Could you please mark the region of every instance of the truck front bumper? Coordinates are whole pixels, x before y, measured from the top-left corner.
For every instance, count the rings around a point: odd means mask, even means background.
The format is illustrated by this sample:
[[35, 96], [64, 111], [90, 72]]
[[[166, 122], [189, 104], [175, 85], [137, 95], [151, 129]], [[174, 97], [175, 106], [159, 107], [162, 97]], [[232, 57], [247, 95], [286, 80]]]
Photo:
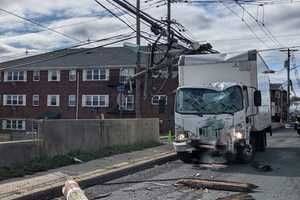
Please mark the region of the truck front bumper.
[[173, 145], [176, 152], [192, 152], [196, 150], [197, 149], [192, 146], [187, 142], [173, 142]]

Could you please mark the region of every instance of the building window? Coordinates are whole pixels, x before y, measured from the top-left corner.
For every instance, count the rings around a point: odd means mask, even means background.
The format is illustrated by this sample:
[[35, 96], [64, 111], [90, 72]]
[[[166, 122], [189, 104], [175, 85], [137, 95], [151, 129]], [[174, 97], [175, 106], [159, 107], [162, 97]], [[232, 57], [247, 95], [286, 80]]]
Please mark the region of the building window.
[[130, 111], [135, 109], [135, 105], [134, 101], [135, 103], [134, 95], [128, 95], [126, 96], [122, 96], [121, 99], [120, 110], [125, 110]]
[[4, 76], [5, 76], [4, 82], [5, 81], [26, 81], [26, 72], [24, 71], [8, 71], [10, 72], [5, 72]]
[[82, 106], [85, 107], [108, 107], [109, 105], [109, 95], [83, 95], [82, 98]]
[[76, 106], [76, 95], [69, 95], [68, 98], [68, 106]]
[[128, 81], [129, 77], [133, 76], [135, 72], [135, 69], [133, 68], [122, 68], [121, 67], [120, 72], [119, 82], [124, 84]]
[[11, 130], [25, 130], [25, 120], [3, 120], [2, 123], [3, 123], [2, 125], [2, 129]]
[[26, 104], [26, 95], [3, 95], [3, 105], [12, 106], [25, 106]]
[[153, 96], [152, 97], [152, 105], [159, 105], [159, 102], [162, 100], [164, 100], [166, 105], [167, 105], [167, 96], [165, 95], [155, 95]]
[[83, 79], [85, 81], [92, 81], [105, 80], [109, 80], [109, 69], [101, 68], [99, 69], [90, 69], [84, 70]]
[[48, 81], [60, 81], [60, 71], [58, 70], [49, 70], [48, 73]]
[[32, 98], [32, 105], [35, 106], [39, 106], [39, 95], [33, 95]]
[[47, 98], [47, 105], [50, 106], [59, 106], [59, 97], [61, 96], [57, 95], [48, 95]]
[[76, 70], [70, 70], [69, 73], [69, 81], [76, 81]]
[[33, 71], [33, 81], [40, 81], [40, 71]]

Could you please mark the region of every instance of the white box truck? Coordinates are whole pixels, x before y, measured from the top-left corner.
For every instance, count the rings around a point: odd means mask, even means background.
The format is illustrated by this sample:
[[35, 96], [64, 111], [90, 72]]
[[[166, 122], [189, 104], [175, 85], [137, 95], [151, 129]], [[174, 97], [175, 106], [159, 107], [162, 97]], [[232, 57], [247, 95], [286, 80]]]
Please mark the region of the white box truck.
[[181, 56], [179, 62], [179, 86], [176, 93], [175, 112], [175, 136], [174, 147], [180, 159], [186, 162], [191, 162], [199, 156], [200, 152], [208, 149], [222, 154], [230, 161], [250, 162], [254, 155], [255, 150], [264, 150], [267, 144], [266, 137], [266, 132], [271, 132], [271, 112], [269, 72], [268, 67], [258, 52], [254, 50], [243, 53], [235, 54], [222, 54], [188, 55]]

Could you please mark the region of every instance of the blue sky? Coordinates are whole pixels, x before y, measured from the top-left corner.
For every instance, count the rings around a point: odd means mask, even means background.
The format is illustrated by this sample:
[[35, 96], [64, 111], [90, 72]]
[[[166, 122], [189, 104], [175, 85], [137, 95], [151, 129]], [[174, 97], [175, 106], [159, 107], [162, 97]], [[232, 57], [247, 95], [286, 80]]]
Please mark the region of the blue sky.
[[[187, 36], [196, 41], [205, 42], [211, 42], [214, 48], [222, 52], [228, 52], [245, 51], [251, 49], [263, 49], [276, 48], [280, 45], [270, 39], [270, 34], [262, 29], [270, 31], [283, 46], [293, 46], [300, 45], [300, 34], [298, 28], [300, 24], [300, 3], [277, 5], [264, 6], [264, 19], [262, 16], [263, 10], [260, 6], [258, 13], [256, 6], [249, 6], [244, 7], [260, 22], [264, 22], [266, 26], [262, 28], [252, 19], [244, 13], [240, 7], [234, 4], [213, 4], [205, 5], [181, 3], [172, 4], [172, 18], [186, 27], [189, 32], [184, 32]], [[98, 39], [122, 33], [129, 33], [132, 31], [119, 21], [111, 16], [92, 0], [78, 0], [74, 1], [66, 0], [53, 0], [49, 1], [31, 0], [1, 0], [0, 7], [7, 10], [34, 20], [44, 25], [83, 41]], [[39, 27], [28, 23], [6, 13], [0, 11], [0, 60], [10, 59], [25, 56], [26, 48], [30, 55], [77, 44], [79, 42], [52, 32], [46, 31]], [[280, 70], [287, 55], [277, 51], [272, 51], [264, 52], [263, 55], [269, 66], [276, 70]], [[163, 6], [157, 8], [154, 6], [149, 9], [149, 5], [142, 1], [142, 8], [147, 8], [145, 11], [159, 19], [166, 16], [166, 8]], [[273, 82], [284, 82], [286, 73], [280, 72], [271, 76]], [[123, 15], [122, 18], [132, 24], [134, 24], [136, 20], [127, 15]], [[299, 57], [300, 53], [296, 54], [296, 63], [300, 63]], [[106, 7], [113, 8], [112, 6], [106, 3]], [[146, 27], [142, 27], [146, 31], [150, 32]], [[136, 0], [130, 0], [134, 4]], [[256, 37], [262, 38], [259, 41]], [[99, 2], [106, 2], [102, 0]]]

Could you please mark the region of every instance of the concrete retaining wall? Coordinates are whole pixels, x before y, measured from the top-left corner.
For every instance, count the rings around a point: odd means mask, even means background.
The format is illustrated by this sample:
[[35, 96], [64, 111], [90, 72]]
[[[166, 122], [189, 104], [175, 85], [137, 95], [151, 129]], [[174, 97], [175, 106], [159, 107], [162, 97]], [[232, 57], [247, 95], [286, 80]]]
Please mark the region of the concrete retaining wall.
[[40, 141], [38, 140], [25, 140], [23, 141], [19, 141], [1, 142], [0, 145], [0, 166], [9, 166], [19, 162], [23, 162], [31, 160], [39, 155], [39, 147]]
[[42, 155], [52, 156], [66, 154], [72, 151], [94, 151], [106, 147], [117, 145], [130, 145], [140, 143], [159, 142], [159, 123], [158, 119], [144, 119], [128, 119], [88, 120], [41, 120], [39, 126], [39, 140], [14, 141], [12, 142], [0, 142], [0, 166], [8, 166], [20, 162], [28, 161], [35, 157]]
[[39, 129], [39, 133], [43, 141], [43, 149], [45, 153], [51, 156], [61, 154], [65, 154], [71, 151], [91, 151], [110, 146], [117, 145], [127, 145], [139, 143], [155, 142], [159, 142], [159, 123], [158, 119], [115, 119], [99, 120], [94, 120], [42, 120]]

